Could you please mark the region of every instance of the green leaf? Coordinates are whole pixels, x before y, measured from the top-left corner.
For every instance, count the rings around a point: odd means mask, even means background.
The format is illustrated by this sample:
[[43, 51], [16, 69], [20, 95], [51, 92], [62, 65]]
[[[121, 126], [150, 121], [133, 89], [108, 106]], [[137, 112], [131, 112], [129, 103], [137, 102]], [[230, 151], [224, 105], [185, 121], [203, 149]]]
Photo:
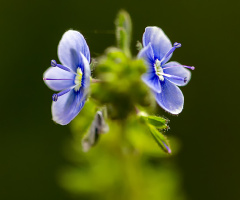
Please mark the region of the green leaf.
[[167, 153], [171, 153], [171, 148], [170, 150], [169, 144], [167, 140], [163, 134], [157, 130], [158, 129], [153, 126], [149, 124], [148, 123], [148, 127], [153, 137], [159, 146], [161, 147], [163, 151]]
[[115, 23], [116, 25], [116, 32], [117, 46], [121, 49], [122, 49], [125, 54], [129, 57], [131, 57], [130, 46], [131, 42], [132, 28], [132, 24], [130, 16], [126, 11], [122, 10], [118, 13]]

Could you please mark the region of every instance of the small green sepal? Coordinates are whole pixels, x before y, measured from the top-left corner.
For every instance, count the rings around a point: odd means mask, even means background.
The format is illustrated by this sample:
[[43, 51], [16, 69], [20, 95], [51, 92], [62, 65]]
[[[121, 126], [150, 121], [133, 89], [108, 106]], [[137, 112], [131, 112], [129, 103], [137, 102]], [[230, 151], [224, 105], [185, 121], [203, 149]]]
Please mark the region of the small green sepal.
[[159, 129], [165, 129], [169, 127], [167, 125], [168, 121], [168, 120], [164, 118], [156, 116], [149, 116], [147, 117], [148, 123]]
[[157, 128], [158, 129], [165, 129], [169, 128], [167, 124], [169, 120], [166, 119], [158, 116], [150, 116], [148, 115], [144, 112], [139, 112], [139, 114], [138, 114], [142, 120], [144, 120], [146, 123], [151, 125]]
[[171, 150], [168, 142], [164, 135], [160, 132], [153, 126], [149, 124], [148, 123], [148, 127], [153, 137], [157, 143], [162, 149], [165, 152], [170, 154], [171, 152]]

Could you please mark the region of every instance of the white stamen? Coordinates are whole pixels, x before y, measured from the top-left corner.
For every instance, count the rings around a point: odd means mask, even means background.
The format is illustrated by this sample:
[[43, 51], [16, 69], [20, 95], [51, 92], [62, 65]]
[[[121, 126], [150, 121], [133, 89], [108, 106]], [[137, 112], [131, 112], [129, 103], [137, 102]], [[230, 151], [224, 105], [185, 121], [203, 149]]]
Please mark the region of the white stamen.
[[164, 79], [163, 75], [163, 73], [164, 75], [163, 70], [161, 66], [161, 62], [157, 59], [155, 62], [154, 67], [156, 75], [157, 75], [162, 82]]
[[78, 68], [77, 70], [77, 74], [75, 78], [75, 85], [76, 85], [74, 89], [76, 90], [74, 91], [78, 91], [82, 85], [82, 76], [83, 74], [81, 68]]

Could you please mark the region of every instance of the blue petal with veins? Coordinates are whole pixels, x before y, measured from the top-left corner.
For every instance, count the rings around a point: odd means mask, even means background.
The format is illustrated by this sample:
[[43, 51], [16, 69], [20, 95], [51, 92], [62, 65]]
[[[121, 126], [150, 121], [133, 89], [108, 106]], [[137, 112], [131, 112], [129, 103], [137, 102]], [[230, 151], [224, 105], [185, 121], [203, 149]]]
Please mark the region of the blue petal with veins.
[[58, 64], [55, 60], [51, 60], [51, 65], [53, 66], [46, 70], [43, 76], [43, 79], [49, 88], [55, 91], [60, 91], [60, 92], [52, 96], [53, 101], [52, 106], [52, 116], [54, 121], [59, 124], [65, 125], [71, 122], [77, 115], [81, 110], [85, 103], [87, 96], [89, 88], [90, 80], [90, 75], [91, 75], [89, 63], [90, 63], [90, 53], [89, 48], [82, 34], [76, 31], [70, 30], [65, 32], [60, 41], [58, 47], [58, 57], [62, 64]]
[[171, 57], [176, 48], [182, 47], [180, 43], [174, 43], [173, 47], [169, 39], [161, 29], [157, 27], [147, 27], [143, 35], [143, 49], [138, 53], [138, 58], [143, 58], [147, 66], [147, 73], [143, 74], [142, 79], [151, 89], [154, 95], [157, 102], [163, 109], [172, 114], [179, 114], [183, 109], [184, 101], [184, 97], [181, 91], [177, 86], [185, 86], [189, 81], [191, 77], [191, 72], [187, 69], [195, 69], [193, 67], [182, 65], [176, 62], [171, 62], [167, 63]]

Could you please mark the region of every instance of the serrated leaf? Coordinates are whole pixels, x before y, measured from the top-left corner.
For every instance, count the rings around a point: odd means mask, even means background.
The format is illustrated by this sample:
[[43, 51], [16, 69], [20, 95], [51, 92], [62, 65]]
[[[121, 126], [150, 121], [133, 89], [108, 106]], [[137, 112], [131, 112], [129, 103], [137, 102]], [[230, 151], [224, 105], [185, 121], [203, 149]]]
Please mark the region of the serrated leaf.
[[167, 124], [167, 120], [161, 117], [156, 116], [152, 116], [142, 115], [141, 117], [148, 123], [157, 128], [158, 129], [164, 129], [168, 128]]
[[167, 127], [167, 120], [161, 117], [155, 116], [147, 116], [148, 123], [149, 123], [157, 128], [162, 129], [168, 128]]
[[167, 153], [171, 153], [171, 149], [170, 148], [167, 140], [164, 135], [160, 132], [153, 126], [149, 124], [148, 125], [149, 129], [153, 137], [157, 143], [162, 149], [163, 151]]

